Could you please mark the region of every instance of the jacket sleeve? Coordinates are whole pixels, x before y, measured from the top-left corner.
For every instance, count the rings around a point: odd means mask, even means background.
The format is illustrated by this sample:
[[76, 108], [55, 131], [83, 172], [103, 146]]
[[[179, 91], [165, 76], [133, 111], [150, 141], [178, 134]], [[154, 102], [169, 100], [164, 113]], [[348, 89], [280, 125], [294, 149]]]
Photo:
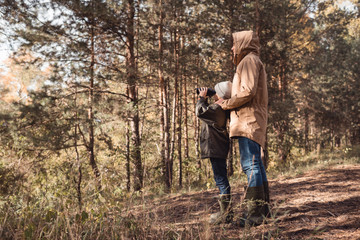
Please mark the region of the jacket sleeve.
[[244, 58], [237, 68], [237, 77], [239, 77], [239, 86], [233, 86], [233, 90], [236, 89], [235, 94], [229, 99], [223, 101], [220, 105], [225, 110], [237, 108], [245, 104], [251, 100], [255, 96], [257, 89], [260, 70], [260, 66], [253, 57]]
[[201, 97], [198, 101], [196, 105], [196, 116], [207, 124], [209, 125], [213, 125], [217, 123], [216, 109], [211, 106], [213, 105], [209, 105], [205, 99], [206, 98]]

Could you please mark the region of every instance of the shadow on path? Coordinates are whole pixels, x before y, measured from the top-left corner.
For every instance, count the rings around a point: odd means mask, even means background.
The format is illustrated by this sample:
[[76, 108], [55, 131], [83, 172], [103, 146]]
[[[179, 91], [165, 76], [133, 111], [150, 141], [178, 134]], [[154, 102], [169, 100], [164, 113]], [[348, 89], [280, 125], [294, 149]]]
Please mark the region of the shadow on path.
[[[258, 238], [270, 233], [278, 239], [360, 239], [360, 164], [351, 166], [341, 166], [333, 167], [327, 170], [312, 171], [300, 176], [283, 180], [276, 180], [270, 181], [270, 186], [272, 205], [272, 210], [275, 218], [270, 219], [270, 223], [247, 230], [237, 228], [230, 226], [206, 226], [210, 213], [218, 211], [217, 197], [217, 189], [163, 198], [147, 208], [147, 212], [152, 214], [154, 221], [174, 226], [177, 230], [192, 228], [196, 228], [198, 232], [203, 231], [208, 231], [209, 239], [243, 239], [244, 231], [248, 231], [251, 237]], [[232, 187], [234, 207], [237, 210], [244, 192], [242, 187]]]

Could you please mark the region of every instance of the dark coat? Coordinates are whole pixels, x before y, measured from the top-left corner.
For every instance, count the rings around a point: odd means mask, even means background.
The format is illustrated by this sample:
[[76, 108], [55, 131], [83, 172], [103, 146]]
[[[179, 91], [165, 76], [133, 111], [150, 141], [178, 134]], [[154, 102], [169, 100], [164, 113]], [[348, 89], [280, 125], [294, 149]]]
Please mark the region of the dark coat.
[[228, 154], [229, 148], [229, 136], [226, 129], [227, 116], [227, 112], [221, 108], [219, 104], [213, 104], [209, 105], [206, 99], [201, 96], [196, 105], [196, 115], [201, 121], [200, 144], [201, 158], [219, 158], [226, 159]]

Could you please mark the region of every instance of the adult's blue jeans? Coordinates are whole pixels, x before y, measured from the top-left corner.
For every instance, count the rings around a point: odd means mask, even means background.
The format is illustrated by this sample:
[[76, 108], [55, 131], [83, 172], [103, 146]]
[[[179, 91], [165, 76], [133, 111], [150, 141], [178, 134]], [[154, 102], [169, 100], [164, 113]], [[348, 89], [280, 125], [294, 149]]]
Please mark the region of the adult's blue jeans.
[[240, 159], [243, 172], [247, 175], [248, 183], [248, 187], [255, 187], [262, 186], [264, 182], [267, 182], [267, 178], [265, 170], [263, 163], [261, 159], [261, 148], [259, 144], [245, 137], [239, 137], [238, 140], [239, 143]]
[[214, 177], [215, 182], [218, 188], [219, 188], [220, 194], [230, 194], [230, 187], [227, 175], [227, 168], [226, 159], [212, 158], [210, 158], [211, 163], [213, 171]]

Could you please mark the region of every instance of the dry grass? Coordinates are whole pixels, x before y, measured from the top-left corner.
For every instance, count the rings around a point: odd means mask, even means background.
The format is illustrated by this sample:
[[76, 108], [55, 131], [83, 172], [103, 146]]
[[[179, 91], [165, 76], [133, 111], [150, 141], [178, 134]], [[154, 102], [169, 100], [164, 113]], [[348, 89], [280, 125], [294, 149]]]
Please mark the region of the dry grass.
[[[216, 198], [217, 189], [203, 190], [170, 194], [159, 196], [142, 194], [134, 195], [126, 200], [117, 199], [109, 192], [95, 193], [85, 199], [81, 211], [76, 204], [76, 197], [69, 195], [48, 196], [40, 198], [32, 198], [26, 193], [2, 197], [0, 203], [0, 239], [360, 239], [360, 208], [360, 186], [357, 182], [360, 178], [360, 165], [356, 156], [355, 161], [351, 161], [346, 164], [342, 161], [330, 160], [326, 162], [317, 160], [314, 164], [299, 165], [294, 171], [279, 172], [270, 176], [270, 193], [272, 208], [272, 218], [269, 218], [266, 224], [250, 228], [239, 228], [231, 224], [215, 226], [208, 224], [209, 215], [219, 209]], [[244, 182], [233, 178], [231, 182], [235, 212], [235, 219], [241, 215], [241, 204], [244, 194]]]

